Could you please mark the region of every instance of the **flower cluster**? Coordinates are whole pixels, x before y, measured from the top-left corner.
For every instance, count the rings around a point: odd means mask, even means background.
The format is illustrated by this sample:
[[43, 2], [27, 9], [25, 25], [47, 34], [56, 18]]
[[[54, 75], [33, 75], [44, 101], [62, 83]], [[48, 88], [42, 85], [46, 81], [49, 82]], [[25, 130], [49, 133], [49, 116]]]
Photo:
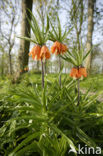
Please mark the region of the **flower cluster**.
[[[35, 45], [32, 49], [30, 53], [29, 54], [30, 57], [32, 54], [32, 59], [35, 60], [49, 59], [50, 57], [50, 53], [48, 47], [45, 45], [42, 46], [42, 47], [39, 45]], [[53, 46], [51, 47], [51, 51], [54, 55], [55, 52], [56, 55], [65, 53], [68, 49], [66, 45], [61, 43], [57, 41], [55, 42], [54, 42]]]
[[84, 67], [74, 67], [71, 69], [70, 76], [71, 77], [78, 79], [82, 77], [87, 77], [87, 75], [86, 68]]
[[[30, 53], [29, 54], [30, 57], [32, 54], [32, 59], [34, 60], [38, 60], [49, 59], [51, 55], [50, 56], [50, 52], [47, 46], [45, 45], [42, 46], [42, 47], [39, 45], [35, 45], [32, 49]], [[74, 67], [72, 68], [70, 73], [70, 77], [77, 79], [78, 79], [82, 77], [87, 77], [87, 75], [86, 68], [82, 66], [78, 67]], [[63, 54], [68, 50], [67, 46], [65, 44], [58, 42], [60, 41], [55, 41], [51, 48], [51, 53], [55, 54], [53, 53], [57, 54], [55, 55]]]
[[42, 47], [39, 45], [35, 45], [32, 49], [30, 53], [29, 54], [30, 57], [32, 54], [32, 59], [35, 60], [49, 59], [50, 57], [50, 53], [48, 47], [45, 45], [42, 46]]
[[68, 49], [66, 45], [57, 41], [55, 42], [54, 42], [53, 46], [51, 47], [51, 51], [54, 55], [55, 52], [56, 55], [65, 53]]

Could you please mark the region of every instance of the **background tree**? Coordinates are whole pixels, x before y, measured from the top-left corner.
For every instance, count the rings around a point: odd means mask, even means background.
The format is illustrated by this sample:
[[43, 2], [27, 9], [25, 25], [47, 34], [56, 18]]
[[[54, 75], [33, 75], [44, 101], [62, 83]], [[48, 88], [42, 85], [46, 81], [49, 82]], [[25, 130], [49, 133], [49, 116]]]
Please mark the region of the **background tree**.
[[[3, 76], [4, 72], [4, 69], [2, 68], [5, 68], [5, 62], [6, 61], [9, 62], [7, 66], [8, 66], [8, 71], [5, 72], [8, 73], [12, 75], [13, 71], [13, 59], [12, 55], [13, 49], [15, 43], [15, 39], [16, 27], [18, 23], [19, 18], [17, 14], [18, 10], [17, 7], [18, 9], [18, 4], [17, 0], [13, 1], [15, 2], [10, 1], [6, 1], [6, 0], [5, 1], [1, 0], [1, 6], [0, 10], [1, 14], [0, 23], [0, 32], [1, 34], [0, 39], [1, 37], [0, 44], [0, 48], [2, 53], [1, 56], [2, 61], [1, 62], [1, 69], [2, 67], [1, 72]], [[5, 60], [3, 59], [6, 57], [8, 58]]]
[[[30, 1], [26, 0], [22, 0], [22, 16], [21, 31], [21, 36], [31, 37], [30, 36], [30, 24], [28, 23], [27, 16], [30, 20], [31, 16], [30, 18], [30, 14], [28, 10], [28, 9], [32, 11], [32, 8], [33, 0], [28, 0]], [[19, 73], [22, 69], [22, 73], [26, 70], [24, 70], [28, 65], [29, 55], [28, 57], [29, 50], [30, 42], [21, 39], [20, 42], [19, 57], [19, 66], [20, 64], [19, 69]]]
[[79, 1], [73, 0], [72, 1], [72, 5], [70, 13], [70, 19], [72, 24], [75, 29], [76, 35], [76, 42], [78, 49], [79, 51], [80, 49], [80, 37], [82, 29], [83, 20], [84, 16], [84, 7], [83, 0], [77, 0]]
[[[67, 44], [70, 50], [73, 46], [77, 45], [78, 39], [82, 39], [83, 43], [83, 45], [86, 45], [87, 35], [87, 30], [88, 18], [87, 13], [88, 9], [87, 7], [88, 1], [84, 1], [78, 0], [79, 1], [73, 0], [65, 0], [63, 3], [63, 0], [38, 0], [40, 1], [34, 0], [33, 7], [33, 12], [37, 17], [37, 9], [45, 14], [47, 13], [49, 15], [50, 21], [52, 21], [53, 25], [56, 25], [56, 18], [57, 14], [59, 15], [60, 19], [61, 22], [62, 20], [62, 26], [65, 26], [69, 28], [75, 25], [75, 27], [72, 31], [68, 36], [69, 40], [68, 39]], [[17, 55], [18, 51], [20, 52], [19, 48], [19, 44], [17, 45], [18, 41], [16, 37], [15, 39], [15, 32], [17, 37], [20, 29], [19, 25], [21, 25], [21, 17], [23, 16], [20, 16], [22, 12], [21, 11], [21, 2], [23, 1], [11, 0], [1, 0], [0, 3], [0, 32], [0, 71], [1, 75], [10, 73], [14, 73], [14, 72], [18, 66], [17, 63]], [[95, 6], [94, 8], [93, 22], [94, 26], [93, 35], [93, 44], [97, 44], [95, 43], [96, 41], [99, 45], [100, 41], [102, 44], [102, 33], [101, 33], [103, 29], [102, 24], [102, 5], [102, 1], [98, 0], [96, 2], [96, 8]], [[37, 63], [33, 62], [33, 69], [36, 70], [40, 70], [41, 66]], [[12, 33], [10, 41], [10, 43], [8, 41], [6, 38], [9, 38], [10, 34], [10, 29], [12, 25], [13, 25]], [[53, 63], [56, 58], [54, 55], [49, 62], [53, 61], [52, 62], [52, 66], [54, 66], [54, 64], [55, 63]], [[31, 58], [28, 65], [30, 67], [30, 71], [32, 68], [32, 62]], [[12, 19], [15, 14], [15, 9], [16, 11], [16, 15], [14, 19], [14, 23], [12, 24]], [[100, 66], [100, 70], [101, 68], [101, 61], [97, 62]], [[51, 47], [51, 43], [47, 42], [48, 46]], [[12, 45], [10, 49], [9, 46], [11, 43]], [[47, 62], [47, 66], [51, 65]], [[57, 62], [57, 67], [59, 68], [58, 64]], [[54, 68], [54, 67], [52, 69], [53, 72]], [[19, 19], [18, 21], [18, 17], [19, 15]], [[15, 23], [17, 23], [16, 27]], [[15, 26], [15, 30], [14, 32], [14, 28]], [[93, 58], [93, 62], [95, 62], [94, 60]], [[64, 67], [65, 69], [65, 65], [64, 63]], [[94, 7], [95, 5], [95, 3], [94, 2]], [[20, 59], [19, 62], [21, 62]], [[67, 67], [70, 68], [70, 66]], [[59, 6], [58, 4], [59, 1]], [[67, 15], [67, 20], [66, 18]], [[13, 44], [14, 41], [14, 46]], [[101, 43], [100, 46], [101, 48]], [[30, 51], [29, 49], [28, 52]], [[28, 53], [27, 56], [28, 58]], [[11, 66], [11, 71], [10, 69]]]
[[[87, 53], [92, 47], [92, 42], [93, 28], [93, 24], [94, 26], [93, 21], [94, 7], [95, 0], [88, 0], [88, 25], [87, 40], [87, 47], [86, 45], [87, 49]], [[88, 73], [90, 73], [91, 65], [91, 55], [93, 54], [90, 53], [87, 58], [86, 61], [86, 67], [88, 71]]]

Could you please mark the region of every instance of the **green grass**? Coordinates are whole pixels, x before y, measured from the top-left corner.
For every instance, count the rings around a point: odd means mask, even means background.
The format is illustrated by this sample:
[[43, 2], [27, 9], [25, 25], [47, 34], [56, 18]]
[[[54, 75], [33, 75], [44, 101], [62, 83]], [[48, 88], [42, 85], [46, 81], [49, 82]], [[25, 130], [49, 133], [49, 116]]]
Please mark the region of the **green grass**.
[[10, 83], [10, 79], [6, 78], [4, 79], [0, 79], [0, 94], [4, 94], [8, 92], [10, 85], [11, 81]]
[[[103, 75], [102, 74], [98, 74], [96, 75], [91, 75], [86, 78], [83, 80], [81, 80], [80, 84], [81, 88], [86, 89], [86, 90], [90, 88], [91, 91], [93, 92], [97, 92], [102, 93], [103, 89]], [[32, 74], [29, 76], [29, 80], [34, 83], [41, 84], [41, 75], [39, 74]], [[58, 74], [46, 74], [48, 75], [44, 77], [48, 79], [50, 80], [59, 78], [58, 77]], [[65, 76], [69, 78], [67, 79], [70, 79], [69, 74], [62, 74], [62, 81], [65, 77]]]
[[96, 75], [92, 75], [88, 77], [84, 80], [81, 82], [81, 88], [89, 89], [89, 87], [92, 92], [97, 92], [102, 93], [103, 91], [103, 75], [102, 74], [98, 74]]
[[[80, 82], [80, 86], [81, 88], [86, 90], [90, 89], [90, 91], [95, 92], [99, 92], [101, 94], [103, 91], [103, 76], [102, 74], [98, 74], [96, 75], [91, 75], [86, 78]], [[37, 85], [41, 85], [41, 74], [29, 73], [27, 74], [25, 74], [22, 76], [20, 85], [24, 85], [28, 83], [30, 83], [34, 85], [37, 84]], [[4, 78], [6, 79], [1, 80], [3, 79], [0, 79], [0, 93], [4, 93], [8, 91], [8, 90], [11, 86], [12, 85], [10, 81], [10, 78]], [[47, 80], [51, 81], [55, 79], [58, 79], [58, 74], [46, 74], [45, 77], [45, 79], [49, 79]], [[69, 74], [62, 74], [62, 81], [66, 76], [69, 80], [70, 79]]]

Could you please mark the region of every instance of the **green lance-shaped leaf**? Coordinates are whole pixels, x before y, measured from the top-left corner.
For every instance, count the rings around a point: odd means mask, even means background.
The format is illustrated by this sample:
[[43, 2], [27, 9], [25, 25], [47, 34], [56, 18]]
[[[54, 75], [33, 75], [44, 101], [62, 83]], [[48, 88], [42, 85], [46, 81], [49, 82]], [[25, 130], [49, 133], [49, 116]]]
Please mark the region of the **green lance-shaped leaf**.
[[52, 22], [50, 22], [52, 28], [52, 32], [55, 33], [53, 35], [55, 36], [56, 40], [59, 40], [59, 37], [53, 25], [52, 26]]
[[58, 27], [59, 40], [61, 40], [61, 33], [62, 33], [60, 21], [59, 17], [57, 15]]
[[[69, 51], [66, 51], [69, 52], [67, 54], [68, 56], [72, 61], [75, 66], [79, 65], [78, 64], [77, 60], [76, 60], [74, 56], [73, 58], [73, 54]], [[75, 55], [76, 55], [76, 54], [75, 53]]]
[[35, 34], [36, 32], [35, 37], [37, 35], [39, 39], [40, 43], [41, 46], [43, 44], [43, 40], [42, 36], [43, 36], [37, 21], [35, 17], [29, 9], [28, 9], [30, 13], [31, 17], [31, 21], [32, 21], [34, 25], [34, 29], [36, 30]]
[[71, 58], [62, 56], [61, 55], [62, 59], [63, 59], [68, 62], [69, 62], [74, 65], [76, 66], [78, 64], [74, 62]]
[[40, 45], [41, 44], [43, 43], [42, 32], [41, 32], [38, 24], [34, 15], [32, 15], [32, 20], [36, 30], [40, 41]]
[[66, 37], [67, 39], [67, 37], [71, 31], [72, 31], [73, 27], [71, 28], [67, 31], [66, 29], [62, 36], [61, 39], [62, 37], [62, 42]]
[[47, 21], [46, 30], [45, 34], [46, 33], [49, 31], [49, 17], [47, 15]]
[[27, 37], [21, 37], [23, 36], [20, 37], [18, 36], [16, 37], [27, 41], [32, 42], [36, 44], [38, 43], [36, 41], [32, 39]]
[[38, 137], [40, 134], [41, 133], [37, 132], [35, 133], [30, 135], [19, 144], [10, 155], [9, 153], [9, 156], [14, 156], [17, 151], [22, 148], [28, 144], [29, 144], [29, 142]]
[[54, 43], [56, 41], [56, 37], [53, 33], [53, 31], [52, 31], [50, 32], [49, 33], [49, 40], [53, 41]]
[[26, 151], [29, 155], [29, 151], [33, 151], [34, 153], [34, 151], [40, 153], [41, 153], [40, 149], [36, 141], [34, 141], [28, 145], [25, 147], [24, 147], [16, 153], [16, 156], [23, 156]]
[[33, 115], [35, 114], [31, 115], [25, 115], [13, 118], [10, 119], [11, 121], [16, 120], [32, 120], [36, 121], [41, 122], [47, 121], [48, 119], [46, 115], [42, 115], [38, 114], [40, 115], [37, 114]]
[[83, 58], [83, 62], [85, 60], [92, 50], [93, 49], [90, 49]]
[[84, 133], [86, 132], [84, 132], [78, 127], [76, 128], [77, 132], [77, 135], [80, 139], [81, 140], [86, 144], [89, 146], [94, 147], [96, 147], [96, 145], [94, 141], [88, 136]]
[[75, 57], [76, 63], [77, 61], [77, 66], [81, 65], [80, 64], [80, 60], [79, 51], [76, 50], [78, 49], [73, 49], [72, 52], [74, 56], [73, 60]]
[[30, 20], [27, 16], [27, 18], [32, 30], [38, 44], [39, 43], [40, 45], [40, 38], [36, 28], [32, 23], [32, 21], [30, 21]]
[[67, 50], [67, 54], [63, 56], [61, 56], [62, 58], [68, 62], [69, 62], [76, 66], [78, 65], [77, 61], [75, 59], [72, 54], [68, 51]]
[[71, 139], [70, 139], [59, 129], [54, 125], [52, 125], [51, 128], [56, 132], [59, 134], [61, 134], [67, 141], [70, 147], [75, 154], [77, 153], [76, 150], [76, 148]]

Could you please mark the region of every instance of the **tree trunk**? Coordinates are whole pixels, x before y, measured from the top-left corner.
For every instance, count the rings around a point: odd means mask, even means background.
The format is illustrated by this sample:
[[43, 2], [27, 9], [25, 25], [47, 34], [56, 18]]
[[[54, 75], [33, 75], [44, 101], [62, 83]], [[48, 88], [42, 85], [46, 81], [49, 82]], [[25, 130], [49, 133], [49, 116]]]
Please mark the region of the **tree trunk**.
[[[92, 47], [92, 41], [93, 27], [93, 20], [94, 6], [94, 0], [88, 0], [88, 28], [87, 39], [87, 43], [86, 48], [87, 46], [87, 53]], [[91, 65], [91, 55], [93, 54], [90, 53], [87, 58], [86, 61], [86, 68], [88, 72], [89, 73], [90, 73]]]
[[4, 53], [2, 53], [1, 66], [1, 76], [3, 79], [4, 73]]
[[9, 74], [12, 75], [12, 64], [11, 51], [11, 45], [9, 48]]
[[[22, 36], [30, 37], [30, 26], [28, 22], [27, 17], [30, 19], [30, 14], [28, 10], [27, 9], [31, 10], [32, 12], [32, 8], [33, 0], [22, 0], [22, 16], [21, 31], [21, 36]], [[29, 50], [30, 42], [21, 39], [20, 43], [19, 56], [19, 71], [22, 71], [22, 74], [25, 70], [23, 69], [28, 66], [29, 55], [28, 57]]]

